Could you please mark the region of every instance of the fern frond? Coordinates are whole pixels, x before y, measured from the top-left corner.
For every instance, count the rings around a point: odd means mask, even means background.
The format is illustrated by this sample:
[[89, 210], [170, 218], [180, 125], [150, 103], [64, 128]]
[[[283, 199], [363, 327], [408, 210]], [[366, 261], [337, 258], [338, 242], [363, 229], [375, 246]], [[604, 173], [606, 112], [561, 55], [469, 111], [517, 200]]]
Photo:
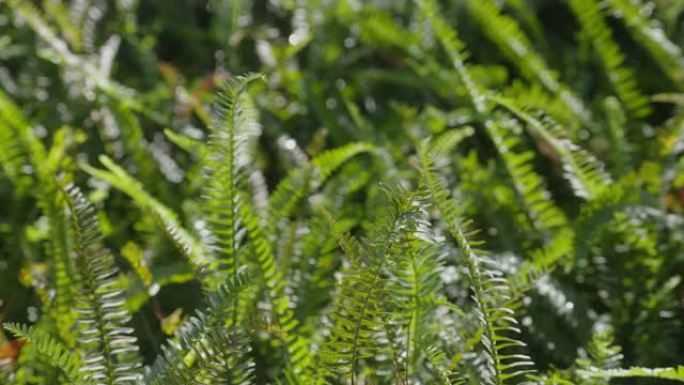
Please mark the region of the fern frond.
[[372, 153], [377, 149], [372, 144], [364, 142], [355, 142], [333, 149], [324, 151], [311, 160], [307, 168], [296, 168], [289, 172], [285, 178], [279, 183], [269, 199], [269, 230], [271, 234], [280, 220], [289, 216], [296, 207], [297, 203], [311, 191], [316, 189], [323, 185], [332, 174], [344, 164], [357, 155], [364, 153]]
[[55, 339], [48, 333], [34, 327], [15, 323], [6, 323], [2, 326], [17, 338], [23, 339], [35, 345], [39, 353], [43, 355], [48, 360], [50, 364], [62, 370], [72, 384], [76, 384], [81, 383], [83, 375], [79, 370], [82, 364], [78, 356], [74, 355], [71, 350]]
[[561, 128], [547, 117], [545, 122], [536, 118], [515, 104], [512, 100], [496, 95], [489, 95], [488, 98], [500, 105], [524, 122], [532, 134], [550, 145], [559, 156], [563, 164], [564, 174], [574, 191], [576, 196], [589, 200], [593, 199], [601, 193], [611, 182], [611, 178], [604, 170], [603, 164], [576, 144], [566, 138]]
[[599, 57], [605, 74], [620, 100], [634, 117], [642, 118], [648, 116], [651, 111], [649, 101], [640, 91], [633, 71], [629, 68], [624, 66], [625, 58], [617, 44], [613, 39], [611, 30], [604, 19], [598, 2], [594, 0], [566, 0], [578, 20], [582, 30], [590, 39], [596, 53]]
[[405, 237], [415, 231], [424, 213], [423, 207], [417, 203], [418, 195], [414, 192], [388, 192], [392, 203], [377, 219], [364, 243], [360, 244], [351, 237], [342, 235], [343, 246], [349, 259], [347, 267], [343, 270], [333, 311], [330, 317], [333, 324], [329, 336], [319, 353], [318, 381], [322, 382], [329, 377], [337, 378], [342, 377], [349, 378], [352, 384], [358, 384], [362, 362], [375, 358], [381, 344], [377, 339], [387, 325], [386, 315], [390, 312], [385, 300], [388, 294], [387, 279], [385, 270], [393, 255], [407, 243]]
[[591, 377], [610, 378], [625, 378], [638, 377], [670, 380], [684, 382], [684, 366], [677, 366], [679, 367], [661, 368], [653, 368], [633, 367], [626, 369], [589, 370], [579, 371], [580, 374]]
[[684, 58], [681, 47], [669, 39], [664, 30], [653, 21], [649, 20], [644, 14], [642, 10], [646, 5], [634, 0], [608, 0], [607, 3], [611, 12], [619, 16], [635, 38], [652, 56], [668, 77], [675, 82], [674, 86], [681, 89], [681, 81], [684, 80]]
[[139, 384], [142, 379], [140, 371], [141, 363], [138, 353], [137, 340], [128, 324], [131, 317], [124, 306], [125, 302], [118, 278], [119, 272], [112, 255], [100, 245], [102, 236], [99, 229], [95, 209], [86, 199], [77, 187], [72, 185], [66, 188], [67, 195], [66, 202], [71, 214], [71, 228], [73, 235], [73, 247], [72, 264], [79, 277], [80, 289], [78, 312], [79, 337], [78, 344], [81, 349], [83, 366], [81, 370], [96, 384]]
[[188, 259], [198, 276], [201, 270], [208, 262], [204, 252], [199, 241], [182, 226], [176, 214], [169, 208], [147, 192], [142, 183], [129, 174], [106, 155], [100, 155], [99, 160], [108, 170], [98, 169], [88, 165], [83, 165], [82, 169], [94, 177], [104, 181], [128, 195], [140, 207], [153, 215], [161, 225], [161, 227], [174, 244]]
[[508, 129], [504, 122], [486, 125], [488, 134], [492, 139], [517, 192], [531, 223], [532, 227], [538, 230], [547, 232], [567, 225], [567, 219], [564, 213], [554, 204], [541, 176], [534, 170], [532, 162], [535, 155], [531, 150], [521, 150], [522, 145], [517, 134]]
[[432, 27], [432, 29], [442, 45], [459, 77], [467, 91], [470, 100], [476, 112], [481, 115], [486, 112], [485, 100], [479, 87], [474, 81], [466, 67], [465, 62], [468, 58], [468, 54], [465, 48], [465, 44], [459, 39], [457, 34], [440, 15], [437, 4], [434, 0], [415, 0], [418, 4], [421, 11]]
[[212, 252], [212, 257], [208, 271], [210, 287], [214, 287], [227, 276], [235, 278], [242, 264], [238, 257], [240, 222], [238, 213], [243, 202], [239, 201], [240, 191], [244, 191], [244, 170], [250, 161], [248, 141], [256, 135], [255, 129], [256, 121], [246, 90], [249, 83], [257, 79], [264, 79], [261, 74], [249, 74], [245, 76], [236, 78], [226, 84], [215, 107], [217, 114], [211, 128], [211, 135], [208, 147], [208, 153], [203, 162], [205, 170], [204, 181], [205, 212], [211, 232], [211, 237], [206, 248]]
[[[558, 231], [550, 241], [542, 247], [532, 252], [530, 259], [524, 261], [516, 273], [509, 280], [512, 292], [514, 297], [518, 297], [532, 286], [536, 281], [562, 263], [563, 259], [569, 257], [574, 249], [574, 233], [570, 227], [564, 227]], [[571, 263], [565, 263], [566, 267]]]
[[429, 191], [432, 202], [439, 211], [449, 233], [453, 237], [463, 254], [473, 292], [473, 299], [475, 303], [477, 316], [484, 330], [481, 340], [485, 356], [485, 372], [482, 379], [488, 384], [501, 385], [521, 381], [534, 372], [533, 364], [529, 357], [517, 351], [526, 345], [513, 336], [521, 331], [516, 326], [517, 322], [514, 317], [514, 309], [517, 305], [506, 280], [501, 273], [492, 267], [493, 262], [481, 257], [482, 251], [477, 249], [481, 242], [470, 240], [475, 232], [469, 230], [470, 222], [461, 219], [460, 210], [449, 197], [444, 184], [434, 172], [428, 148], [427, 142], [423, 142], [419, 151], [422, 178]]
[[301, 377], [303, 383], [307, 381], [311, 374], [312, 361], [307, 340], [301, 334], [299, 330], [299, 323], [290, 307], [290, 300], [285, 291], [285, 279], [282, 272], [277, 266], [272, 247], [258, 218], [248, 201], [244, 197], [240, 200], [244, 202], [240, 208], [239, 217], [245, 226], [252, 250], [256, 255], [260, 278], [266, 290], [267, 298], [271, 305], [275, 320], [283, 338], [288, 356], [288, 364], [292, 366], [295, 375]]
[[203, 311], [197, 311], [195, 315], [190, 317], [177, 329], [175, 338], [162, 348], [162, 354], [158, 357], [146, 378], [147, 382], [154, 385], [171, 384], [178, 385], [191, 384], [211, 384], [220, 383], [240, 385], [249, 385], [253, 375], [253, 364], [249, 356], [250, 348], [246, 338], [246, 331], [243, 326], [232, 324], [230, 315], [238, 299], [238, 295], [246, 286], [245, 278], [238, 274], [238, 279], [227, 284], [221, 284], [217, 290], [209, 296], [209, 306]]
[[396, 334], [401, 340], [403, 371], [407, 379], [414, 377], [418, 372], [421, 365], [427, 357], [425, 355], [428, 346], [436, 343], [439, 326], [435, 325], [435, 313], [439, 304], [439, 295], [442, 285], [440, 278], [441, 268], [444, 262], [442, 256], [437, 251], [432, 243], [417, 239], [416, 234], [408, 234], [405, 241], [398, 245], [397, 250], [390, 255], [390, 275], [387, 289], [392, 295], [392, 306], [393, 322], [401, 326]]
[[550, 69], [544, 58], [537, 53], [528, 38], [514, 19], [501, 13], [495, 2], [490, 0], [482, 1], [471, 0], [468, 4], [468, 9], [480, 25], [483, 31], [501, 50], [503, 54], [507, 56], [510, 62], [517, 67], [521, 74], [531, 83], [538, 82], [552, 94], [560, 99], [571, 112], [585, 124], [589, 124], [591, 120], [591, 114], [580, 99], [565, 85], [560, 82], [556, 73]]
[[49, 221], [49, 242], [47, 250], [54, 264], [55, 304], [43, 303], [47, 311], [56, 321], [59, 333], [65, 341], [74, 342], [71, 327], [74, 319], [73, 306], [75, 298], [74, 283], [67, 253], [67, 227], [54, 175], [58, 171], [51, 168], [46, 150], [42, 142], [34, 135], [32, 127], [19, 108], [4, 92], [0, 91], [0, 164], [15, 186], [19, 195], [28, 194], [33, 196]]

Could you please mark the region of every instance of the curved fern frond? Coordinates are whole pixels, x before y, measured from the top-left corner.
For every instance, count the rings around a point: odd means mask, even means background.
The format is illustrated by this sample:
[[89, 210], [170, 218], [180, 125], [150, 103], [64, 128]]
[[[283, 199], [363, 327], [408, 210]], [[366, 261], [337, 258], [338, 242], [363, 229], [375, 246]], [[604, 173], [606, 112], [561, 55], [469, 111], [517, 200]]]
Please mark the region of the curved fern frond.
[[681, 89], [681, 81], [684, 80], [684, 58], [681, 47], [669, 39], [663, 30], [654, 22], [645, 17], [642, 10], [645, 6], [641, 1], [629, 0], [608, 0], [607, 3], [611, 12], [620, 17], [638, 42], [649, 51], [652, 56], [668, 77], [675, 82], [674, 86]]
[[245, 278], [238, 274], [238, 280], [227, 284], [222, 284], [209, 298], [209, 304], [205, 311], [197, 311], [195, 315], [190, 317], [177, 329], [175, 338], [162, 348], [162, 354], [158, 357], [146, 379], [148, 383], [155, 385], [172, 384], [176, 385], [195, 384], [211, 384], [220, 383], [234, 385], [249, 385], [253, 376], [253, 364], [249, 356], [250, 351], [244, 327], [230, 323], [230, 315], [237, 301], [238, 294], [246, 285]]
[[182, 226], [176, 214], [169, 208], [147, 192], [142, 183], [129, 174], [106, 155], [100, 155], [99, 160], [107, 169], [106, 171], [87, 165], [82, 166], [83, 170], [96, 178], [106, 182], [128, 195], [134, 202], [144, 210], [150, 212], [159, 222], [162, 228], [178, 249], [187, 257], [197, 274], [207, 263], [207, 258], [204, 254], [200, 242]]
[[[574, 249], [574, 233], [572, 229], [568, 227], [564, 227], [558, 231], [550, 241], [542, 247], [532, 252], [531, 257], [523, 263], [515, 274], [509, 278], [512, 293], [514, 297], [518, 297], [527, 290], [537, 281], [543, 276], [551, 271], [562, 262], [563, 258], [570, 256]], [[571, 264], [565, 263], [566, 266]]]
[[684, 382], [684, 366], [677, 366], [679, 367], [661, 368], [653, 368], [633, 367], [626, 369], [589, 370], [578, 371], [580, 374], [591, 377], [610, 378], [620, 378], [639, 377], [670, 380]]
[[364, 142], [355, 142], [333, 149], [324, 151], [311, 160], [308, 166], [304, 168], [296, 168], [289, 172], [285, 178], [279, 183], [269, 199], [269, 232], [273, 232], [278, 221], [289, 216], [295, 208], [298, 202], [312, 190], [319, 188], [340, 167], [358, 154], [373, 152], [377, 149], [372, 144]]
[[635, 75], [631, 69], [624, 66], [625, 58], [617, 44], [613, 39], [611, 30], [604, 19], [598, 2], [594, 0], [567, 0], [568, 4], [580, 23], [581, 29], [590, 39], [595, 51], [599, 57], [608, 80], [622, 103], [633, 116], [640, 118], [648, 116], [651, 111], [649, 101], [639, 90]]
[[482, 251], [477, 248], [482, 242], [470, 240], [476, 232], [468, 229], [470, 222], [462, 220], [460, 210], [450, 198], [444, 184], [434, 171], [428, 148], [427, 142], [423, 142], [419, 151], [422, 178], [429, 191], [432, 202], [439, 211], [449, 233], [453, 237], [463, 254], [473, 292], [473, 299], [476, 306], [475, 310], [484, 331], [481, 340], [485, 356], [483, 379], [485, 383], [495, 385], [523, 382], [527, 376], [534, 373], [533, 364], [529, 357], [517, 351], [526, 345], [513, 336], [519, 333], [513, 310], [517, 305], [506, 280], [501, 273], [492, 267], [493, 262], [482, 257]]
[[560, 82], [556, 73], [550, 69], [543, 57], [538, 54], [514, 18], [502, 14], [496, 4], [492, 0], [480, 1], [471, 0], [468, 4], [468, 9], [481, 26], [483, 31], [501, 50], [503, 54], [507, 56], [510, 62], [518, 68], [521, 74], [531, 82], [538, 82], [552, 94], [562, 100], [568, 109], [586, 125], [592, 121], [590, 113], [581, 100], [565, 85]]
[[102, 236], [99, 229], [95, 209], [86, 199], [77, 187], [72, 185], [66, 188], [67, 195], [66, 202], [71, 214], [71, 228], [73, 236], [73, 247], [72, 264], [79, 277], [80, 287], [78, 311], [79, 338], [78, 343], [81, 350], [83, 365], [81, 369], [91, 381], [97, 384], [115, 385], [122, 384], [140, 384], [142, 379], [141, 369], [141, 360], [138, 354], [137, 340], [133, 333], [133, 329], [127, 325], [132, 318], [124, 306], [125, 301], [118, 277], [119, 272], [112, 255], [100, 245]]
[[48, 360], [50, 364], [62, 370], [72, 384], [76, 384], [81, 383], [83, 375], [79, 370], [82, 364], [78, 356], [74, 355], [71, 350], [45, 332], [30, 326], [14, 323], [6, 323], [2, 326], [17, 338], [23, 339], [36, 345], [38, 352]]
[[496, 95], [490, 95], [487, 97], [509, 111], [515, 116], [524, 122], [533, 135], [549, 144], [559, 156], [563, 165], [564, 175], [573, 189], [576, 196], [589, 200], [595, 199], [611, 182], [611, 178], [604, 170], [603, 164], [594, 157], [565, 137], [560, 127], [547, 118], [547, 122], [542, 122], [518, 106], [512, 100]]
[[552, 201], [551, 195], [545, 187], [543, 179], [534, 169], [532, 162], [536, 154], [529, 150], [521, 150], [522, 145], [516, 133], [509, 129], [502, 123], [486, 125], [487, 131], [491, 137], [518, 194], [533, 228], [545, 232], [565, 226], [567, 222], [566, 216]]
[[246, 198], [242, 197], [239, 218], [244, 223], [251, 246], [256, 256], [261, 281], [265, 287], [268, 301], [270, 302], [278, 328], [283, 339], [288, 356], [288, 363], [296, 376], [302, 379], [301, 383], [306, 383], [310, 379], [312, 360], [307, 340], [298, 331], [299, 324], [290, 306], [290, 300], [285, 291], [285, 279], [282, 272], [277, 265], [271, 244], [267, 238], [263, 227], [254, 211]]

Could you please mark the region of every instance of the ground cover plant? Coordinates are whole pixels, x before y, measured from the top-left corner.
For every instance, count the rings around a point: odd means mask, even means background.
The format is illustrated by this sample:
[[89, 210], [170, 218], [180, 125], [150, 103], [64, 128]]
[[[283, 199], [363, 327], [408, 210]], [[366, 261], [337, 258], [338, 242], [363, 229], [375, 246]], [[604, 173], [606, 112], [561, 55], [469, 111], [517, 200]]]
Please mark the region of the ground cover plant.
[[684, 69], [684, 3], [676, 0], [400, 0], [205, 0], [4, 0], [0, 8], [0, 384], [397, 384], [577, 384], [670, 384], [684, 381]]

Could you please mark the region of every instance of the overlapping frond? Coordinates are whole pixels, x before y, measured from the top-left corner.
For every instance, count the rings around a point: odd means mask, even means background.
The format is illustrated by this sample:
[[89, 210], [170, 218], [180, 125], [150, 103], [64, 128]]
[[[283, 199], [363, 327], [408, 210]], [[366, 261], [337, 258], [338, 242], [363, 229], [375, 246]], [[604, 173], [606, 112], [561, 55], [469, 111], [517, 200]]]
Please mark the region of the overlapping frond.
[[308, 167], [298, 168], [293, 169], [276, 187], [269, 199], [269, 231], [273, 231], [279, 220], [288, 216], [296, 207], [297, 203], [309, 193], [324, 184], [329, 177], [342, 165], [359, 154], [372, 152], [376, 149], [372, 144], [364, 142], [355, 142], [333, 149], [322, 152], [310, 161]]
[[[371, 235], [360, 244], [351, 237], [340, 234], [340, 242], [349, 259], [341, 277], [333, 310], [330, 316], [332, 324], [330, 334], [319, 353], [318, 381], [323, 382], [327, 378], [350, 378], [351, 384], [357, 384], [361, 375], [359, 371], [362, 361], [375, 359], [383, 347], [383, 343], [378, 339], [385, 333], [386, 319], [391, 313], [390, 307], [386, 304], [392, 292], [388, 286], [387, 268], [390, 263], [397, 262], [398, 254], [411, 248], [409, 240], [421, 224], [425, 215], [423, 206], [419, 203], [420, 197], [416, 192], [387, 192], [392, 203], [377, 219], [371, 230]], [[404, 313], [409, 319], [417, 314], [417, 309], [409, 306]], [[419, 319], [414, 317], [414, 327], [418, 328]]]
[[646, 17], [644, 11], [646, 5], [640, 1], [628, 0], [610, 0], [606, 2], [611, 12], [622, 19], [636, 40], [640, 42], [643, 47], [647, 49], [668, 77], [675, 82], [675, 86], [681, 88], [680, 83], [684, 78], [684, 57], [681, 47], [669, 39], [662, 27]]
[[565, 214], [554, 204], [551, 195], [545, 187], [543, 179], [535, 170], [532, 162], [536, 154], [530, 150], [523, 149], [522, 143], [518, 137], [519, 133], [515, 133], [511, 128], [512, 122], [507, 125], [501, 122], [487, 125], [487, 130], [497, 149], [522, 203], [533, 228], [545, 232], [565, 226], [567, 222]]
[[251, 349], [248, 343], [248, 331], [244, 326], [232, 324], [230, 315], [237, 303], [239, 294], [246, 284], [246, 278], [238, 274], [238, 280], [219, 286], [217, 291], [210, 295], [207, 308], [188, 318], [177, 330], [175, 338], [162, 348], [162, 352], [146, 377], [147, 382], [154, 385], [171, 384], [178, 385], [191, 384], [206, 385], [218, 383], [232, 385], [246, 385], [252, 383], [254, 365], [250, 356]]

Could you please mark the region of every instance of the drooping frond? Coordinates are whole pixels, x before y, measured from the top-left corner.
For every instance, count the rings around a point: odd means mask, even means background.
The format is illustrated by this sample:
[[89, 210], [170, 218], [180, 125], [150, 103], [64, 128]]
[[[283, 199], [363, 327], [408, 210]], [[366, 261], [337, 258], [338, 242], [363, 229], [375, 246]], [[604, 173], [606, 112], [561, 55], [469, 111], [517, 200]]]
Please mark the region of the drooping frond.
[[565, 214], [555, 205], [549, 192], [545, 187], [543, 179], [534, 169], [533, 161], [536, 154], [530, 150], [524, 150], [521, 142], [518, 137], [519, 133], [514, 132], [515, 125], [511, 126], [512, 122], [508, 124], [502, 121], [487, 125], [487, 132], [492, 139], [508, 173], [511, 177], [515, 189], [522, 203], [533, 228], [545, 232], [565, 226], [567, 222]]
[[99, 385], [141, 384], [142, 376], [140, 371], [141, 361], [138, 355], [137, 339], [133, 334], [133, 329], [127, 325], [132, 318], [124, 306], [125, 302], [119, 279], [119, 272], [112, 255], [101, 246], [101, 235], [95, 210], [76, 186], [67, 187], [66, 201], [71, 215], [70, 219], [73, 241], [71, 261], [79, 278], [80, 290], [77, 309], [79, 333], [78, 345], [81, 351], [83, 365], [81, 369], [86, 375], [87, 380]]
[[580, 372], [582, 374], [590, 377], [609, 378], [628, 378], [639, 377], [655, 379], [661, 379], [684, 382], [684, 366], [677, 366], [679, 367], [661, 368], [653, 368], [633, 367], [626, 369], [589, 370]]
[[[566, 221], [562, 212], [555, 207], [549, 198], [550, 194], [544, 189], [542, 179], [534, 171], [529, 162], [533, 153], [529, 152], [518, 155], [512, 153], [512, 147], [517, 146], [519, 142], [514, 135], [506, 135], [498, 123], [487, 117], [482, 116], [485, 129], [502, 157], [509, 173], [513, 179], [515, 188], [525, 205], [525, 210], [531, 218], [533, 226], [547, 229], [563, 225]], [[435, 4], [430, 1], [421, 3], [426, 16], [431, 22], [434, 31], [452, 60], [453, 65], [468, 90], [470, 101], [478, 114], [484, 115], [488, 110], [483, 92], [473, 81], [460, 53], [463, 49], [462, 43], [458, 41], [455, 31], [449, 27], [441, 17], [436, 14]]]
[[675, 82], [674, 86], [681, 89], [681, 83], [684, 78], [684, 57], [681, 47], [669, 39], [663, 29], [654, 22], [645, 17], [644, 9], [647, 5], [637, 0], [608, 0], [607, 3], [611, 12], [622, 19], [629, 30], [635, 38], [642, 46], [648, 50], [658, 64], [669, 78]]
[[471, 0], [468, 4], [468, 9], [481, 26], [484, 33], [500, 48], [503, 53], [528, 81], [539, 83], [552, 94], [562, 100], [565, 105], [574, 115], [585, 123], [590, 123], [591, 115], [580, 99], [565, 85], [559, 81], [558, 76], [548, 65], [542, 56], [537, 53], [528, 38], [514, 19], [501, 13], [494, 1], [489, 0], [481, 1]]
[[611, 182], [611, 178], [604, 170], [603, 164], [583, 149], [568, 139], [560, 127], [547, 117], [545, 122], [536, 118], [518, 106], [511, 100], [490, 94], [489, 98], [512, 113], [516, 117], [523, 121], [532, 135], [542, 140], [551, 146], [558, 155], [563, 165], [564, 175], [573, 189], [576, 196], [589, 200], [595, 199]]
[[640, 91], [633, 71], [624, 65], [625, 59], [613, 37], [611, 31], [603, 17], [599, 4], [596, 0], [566, 0], [578, 20], [583, 32], [590, 38], [595, 53], [599, 56], [605, 74], [620, 100], [634, 117], [644, 117], [650, 114], [651, 110], [648, 99]]
[[129, 174], [109, 157], [102, 155], [98, 159], [108, 170], [102, 170], [87, 165], [81, 166], [84, 170], [94, 177], [104, 181], [128, 195], [137, 204], [144, 210], [151, 213], [158, 221], [164, 231], [174, 244], [187, 258], [197, 273], [206, 265], [207, 261], [199, 241], [182, 226], [176, 214], [169, 208], [146, 191], [142, 183]]

